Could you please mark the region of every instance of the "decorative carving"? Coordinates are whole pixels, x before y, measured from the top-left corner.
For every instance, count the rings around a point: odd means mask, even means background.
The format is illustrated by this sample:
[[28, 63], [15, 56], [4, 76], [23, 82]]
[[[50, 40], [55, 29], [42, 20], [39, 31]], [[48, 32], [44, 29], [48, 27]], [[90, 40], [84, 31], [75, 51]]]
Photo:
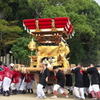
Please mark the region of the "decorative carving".
[[60, 36], [47, 36], [41, 37], [43, 36], [40, 36], [36, 37], [36, 38], [39, 43], [59, 43], [61, 39], [60, 40]]
[[36, 31], [34, 32], [41, 32], [41, 30], [39, 28], [39, 22], [40, 21], [36, 20]]
[[52, 20], [52, 31], [54, 32], [58, 30], [55, 28], [55, 22], [53, 18]]

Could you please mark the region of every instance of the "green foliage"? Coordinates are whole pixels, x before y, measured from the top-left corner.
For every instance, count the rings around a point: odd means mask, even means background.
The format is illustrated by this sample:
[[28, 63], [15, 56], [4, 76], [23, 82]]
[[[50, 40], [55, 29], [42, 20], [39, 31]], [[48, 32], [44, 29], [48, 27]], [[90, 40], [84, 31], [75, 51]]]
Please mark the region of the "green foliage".
[[89, 45], [89, 51], [90, 51], [92, 52], [88, 52], [87, 57], [88, 57], [87, 60], [89, 57], [90, 61], [91, 62], [100, 63], [99, 60], [100, 62], [100, 18], [97, 18], [91, 22], [91, 25], [96, 34], [95, 35], [95, 36], [91, 41]]
[[67, 15], [66, 11], [64, 7], [65, 6], [56, 6], [50, 5], [52, 6], [46, 6], [44, 9], [42, 16], [44, 18], [49, 18], [62, 17], [66, 17]]
[[28, 2], [28, 6], [29, 4], [30, 10], [33, 12], [31, 12], [33, 16], [33, 17], [37, 18], [37, 19], [42, 17], [42, 13], [46, 5], [47, 7], [48, 5], [48, 0], [37, 0], [39, 1], [35, 0], [27, 0]]
[[91, 26], [87, 24], [86, 20], [86, 16], [84, 15], [80, 15], [73, 12], [69, 13], [68, 14], [69, 18], [70, 18], [72, 23], [75, 28], [75, 31], [79, 33], [77, 34], [78, 36], [82, 34], [89, 34], [89, 36], [94, 37], [95, 33], [95, 31], [94, 33]]
[[[97, 6], [99, 5], [94, 4], [90, 4], [92, 5], [88, 5], [90, 6], [86, 9], [85, 10], [88, 16], [87, 15], [88, 20], [91, 24], [91, 21], [96, 19], [96, 18], [100, 18], [100, 7]], [[90, 20], [90, 21], [89, 21], [89, 20]]]
[[69, 46], [71, 51], [69, 57], [70, 55], [70, 63], [72, 63], [76, 64], [82, 61], [82, 59], [86, 57], [86, 53], [84, 49], [84, 46], [82, 45], [80, 40], [79, 39], [75, 39], [75, 37], [72, 41], [71, 39], [68, 40], [68, 44], [71, 44]]
[[96, 18], [96, 19], [92, 21], [91, 25], [93, 29], [97, 34], [98, 36], [100, 32], [100, 18]]
[[[66, 6], [65, 7], [67, 12], [70, 13], [71, 12], [80, 13], [82, 14], [82, 12], [84, 9], [89, 8], [87, 7], [91, 4], [91, 0], [66, 0], [67, 2], [66, 1]], [[81, 12], [80, 12], [80, 11], [81, 11]]]
[[[99, 60], [98, 57], [99, 56], [98, 51], [100, 47], [99, 42], [100, 41], [99, 38], [100, 37], [99, 34], [97, 35], [100, 31], [99, 27], [100, 27], [99, 21], [100, 15], [99, 13], [100, 7], [99, 7], [95, 4], [94, 4], [91, 2], [90, 4], [88, 3], [87, 7], [82, 6], [81, 8], [81, 6], [79, 7], [80, 6], [74, 7], [80, 2], [75, 3], [75, 1], [78, 1], [76, 0], [74, 0], [74, 1], [69, 3], [66, 6], [66, 11], [68, 11], [68, 16], [69, 16], [71, 21], [74, 26], [75, 30], [76, 33], [74, 38], [73, 39], [69, 41], [69, 45], [71, 49], [71, 55], [70, 53], [71, 57], [70, 62], [74, 63], [80, 61], [78, 62], [83, 62], [84, 64], [88, 64], [92, 62], [94, 63], [98, 63]], [[91, 6], [93, 9], [91, 10], [87, 10], [90, 9]], [[77, 50], [77, 46], [79, 49], [80, 50]], [[74, 2], [73, 6], [72, 4]], [[73, 46], [74, 44], [76, 46]], [[74, 42], [72, 42], [73, 40]], [[73, 45], [71, 44], [73, 43]], [[93, 4], [93, 7], [92, 6]], [[76, 44], [77, 42], [77, 45]], [[78, 54], [77, 52], [78, 51]]]
[[[15, 59], [20, 60], [28, 60], [30, 55], [31, 55], [31, 52], [28, 47], [28, 45], [31, 40], [30, 38], [20, 37], [22, 38], [18, 38], [17, 41], [17, 43], [13, 45], [12, 49], [11, 47], [11, 51], [12, 51], [15, 58]], [[35, 49], [32, 53], [33, 53], [34, 56], [35, 54]]]
[[15, 40], [21, 36], [17, 35], [22, 32], [22, 29], [18, 26], [12, 25], [14, 26], [10, 25], [10, 22], [4, 20], [0, 20], [0, 42], [1, 46], [0, 44], [1, 48], [2, 49], [3, 49], [5, 55], [6, 53], [6, 48], [12, 45], [17, 41]]
[[[1, 48], [3, 48], [6, 46], [7, 50], [11, 45], [9, 44], [14, 44], [13, 48], [16, 59], [20, 59], [22, 55], [22, 59], [28, 59], [29, 51], [27, 48], [28, 39], [24, 40], [24, 38], [29, 37], [29, 34], [26, 34], [26, 31], [21, 32], [23, 31], [22, 30], [20, 27], [22, 27], [22, 20], [24, 19], [41, 18], [45, 18], [64, 17], [69, 17], [74, 27], [76, 35], [71, 39], [67, 40], [71, 50], [70, 57], [70, 63], [75, 63], [82, 62], [87, 64], [92, 62], [99, 63], [100, 59], [99, 60], [100, 52], [100, 42], [99, 44], [100, 38], [100, 6], [93, 0], [0, 0], [0, 19], [4, 19], [5, 20], [0, 20], [0, 38]], [[18, 37], [20, 40], [15, 41]], [[23, 37], [22, 39], [19, 37]], [[20, 42], [20, 44], [16, 44]]]
[[0, 19], [5, 19], [9, 16], [10, 16], [12, 12], [12, 8], [10, 7], [6, 1], [2, 0], [0, 0]]
[[67, 0], [48, 0], [49, 4], [54, 6], [63, 5], [63, 7], [66, 3], [67, 2], [69, 1]]

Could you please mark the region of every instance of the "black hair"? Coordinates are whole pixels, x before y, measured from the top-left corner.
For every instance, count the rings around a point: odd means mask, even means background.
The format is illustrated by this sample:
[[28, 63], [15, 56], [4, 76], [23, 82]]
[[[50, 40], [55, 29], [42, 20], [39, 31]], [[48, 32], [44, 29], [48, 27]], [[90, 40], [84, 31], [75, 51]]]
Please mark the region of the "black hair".
[[48, 64], [43, 64], [47, 67]]
[[81, 62], [77, 64], [79, 64], [79, 65], [83, 66], [83, 64]]
[[42, 63], [43, 61], [43, 60], [47, 59], [48, 61], [48, 57], [43, 57], [41, 60]]
[[54, 66], [53, 69], [58, 69], [58, 66]]

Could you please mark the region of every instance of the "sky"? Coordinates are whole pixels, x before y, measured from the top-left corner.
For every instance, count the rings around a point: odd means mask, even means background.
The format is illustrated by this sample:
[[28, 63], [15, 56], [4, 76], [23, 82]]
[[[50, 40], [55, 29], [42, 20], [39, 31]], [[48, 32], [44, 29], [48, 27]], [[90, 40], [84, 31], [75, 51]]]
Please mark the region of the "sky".
[[95, 0], [99, 5], [100, 5], [100, 0]]

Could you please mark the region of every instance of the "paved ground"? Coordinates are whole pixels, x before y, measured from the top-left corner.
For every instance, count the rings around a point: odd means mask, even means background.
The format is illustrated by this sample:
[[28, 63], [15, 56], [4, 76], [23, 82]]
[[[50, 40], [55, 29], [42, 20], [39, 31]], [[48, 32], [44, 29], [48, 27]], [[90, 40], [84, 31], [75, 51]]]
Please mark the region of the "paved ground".
[[[36, 90], [35, 93], [32, 94], [17, 94], [17, 95], [10, 95], [8, 98], [7, 96], [2, 96], [2, 95], [0, 95], [0, 100], [42, 100], [38, 98], [36, 98]], [[74, 100], [74, 96], [71, 96], [69, 95], [69, 98], [68, 99], [66, 97], [60, 94], [59, 94], [57, 99], [52, 99], [50, 98], [52, 95], [51, 94], [47, 94], [47, 98], [45, 100], [66, 100], [67, 99], [67, 100]], [[86, 98], [86, 100], [91, 100]], [[42, 99], [43, 100], [43, 99]]]
[[[16, 95], [11, 95], [8, 97], [7, 97], [0, 95], [0, 99], [3, 100], [41, 100], [37, 98], [36, 99], [36, 94], [18, 94]], [[66, 98], [64, 96], [60, 95], [59, 95], [57, 99], [58, 100], [66, 100]], [[53, 96], [48, 94], [46, 99], [48, 100], [52, 100], [50, 97]], [[71, 98], [68, 98], [68, 100], [73, 100], [73, 97], [69, 97]], [[54, 100], [56, 99], [52, 99]], [[42, 100], [43, 100], [43, 99], [42, 98]]]
[[[1, 93], [0, 96], [0, 100], [43, 100], [43, 99], [36, 98], [37, 94], [36, 96], [36, 83], [33, 84], [34, 90], [33, 88], [34, 93], [32, 94], [23, 94], [11, 95], [9, 97], [5, 96], [4, 97]], [[58, 98], [56, 99], [51, 99], [51, 96], [54, 96], [52, 94], [48, 94], [46, 95], [47, 97], [45, 100], [74, 100], [74, 96], [69, 95], [69, 98], [67, 99], [64, 95], [58, 94]], [[64, 90], [67, 94], [67, 90], [65, 89]], [[86, 100], [90, 100], [92, 99], [87, 99], [86, 97]]]

